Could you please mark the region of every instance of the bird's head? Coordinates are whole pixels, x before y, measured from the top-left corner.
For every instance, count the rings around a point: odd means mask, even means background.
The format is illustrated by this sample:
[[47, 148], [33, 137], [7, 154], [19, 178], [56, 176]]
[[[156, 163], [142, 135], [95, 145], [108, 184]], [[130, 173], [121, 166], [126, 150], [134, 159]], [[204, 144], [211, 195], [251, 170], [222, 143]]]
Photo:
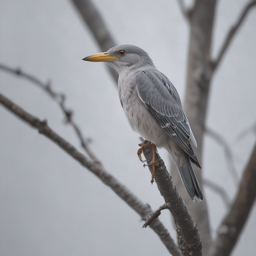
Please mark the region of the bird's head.
[[147, 65], [155, 67], [152, 61], [146, 52], [140, 48], [136, 46], [132, 45], [120, 45], [109, 49], [107, 52], [104, 52], [92, 55], [84, 58], [83, 60], [87, 61], [96, 62], [106, 62], [109, 64], [119, 73], [127, 69], [134, 69], [142, 67], [144, 67]]

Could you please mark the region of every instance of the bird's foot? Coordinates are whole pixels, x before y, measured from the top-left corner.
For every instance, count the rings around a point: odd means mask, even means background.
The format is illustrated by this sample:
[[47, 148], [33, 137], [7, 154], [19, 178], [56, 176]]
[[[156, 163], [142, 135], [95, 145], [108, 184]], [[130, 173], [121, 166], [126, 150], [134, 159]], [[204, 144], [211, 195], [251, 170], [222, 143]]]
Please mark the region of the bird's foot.
[[151, 162], [150, 165], [152, 165], [152, 175], [151, 184], [153, 184], [155, 175], [155, 166], [158, 166], [158, 163], [156, 163], [156, 146], [155, 144], [151, 144], [153, 153], [153, 157]]
[[141, 162], [144, 162], [146, 161], [143, 161], [141, 155], [144, 147], [150, 146], [151, 144], [151, 142], [145, 141], [143, 143], [139, 144], [140, 148], [138, 149], [137, 154]]
[[[142, 142], [144, 143], [139, 144], [140, 147], [137, 153], [138, 156], [141, 162], [146, 162], [144, 161], [143, 161], [141, 156], [143, 149], [144, 148], [150, 146], [152, 146], [153, 156], [152, 160], [149, 165], [152, 165], [152, 177], [151, 182], [153, 185], [155, 174], [155, 167], [158, 166], [158, 163], [156, 163], [156, 145], [150, 142], [146, 141]], [[146, 166], [145, 164], [144, 166]]]

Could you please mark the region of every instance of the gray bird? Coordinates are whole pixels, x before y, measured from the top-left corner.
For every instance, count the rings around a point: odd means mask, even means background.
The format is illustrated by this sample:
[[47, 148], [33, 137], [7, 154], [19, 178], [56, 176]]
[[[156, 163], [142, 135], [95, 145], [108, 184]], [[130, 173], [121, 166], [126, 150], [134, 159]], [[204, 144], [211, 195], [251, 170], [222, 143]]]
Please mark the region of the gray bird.
[[[203, 196], [191, 165], [191, 162], [200, 167], [198, 160], [191, 146], [191, 142], [197, 147], [195, 139], [186, 116], [182, 108], [181, 101], [176, 89], [166, 76], [157, 70], [148, 54], [139, 47], [131, 45], [120, 45], [110, 49], [106, 52], [100, 53], [86, 57], [83, 60], [95, 62], [107, 62], [110, 66], [116, 70], [119, 75], [118, 82], [118, 89], [120, 101], [126, 116], [133, 130], [141, 134], [143, 138], [150, 142], [153, 150], [153, 159], [151, 163], [153, 166], [152, 179], [154, 178], [155, 162], [155, 149], [163, 147], [169, 152], [179, 171], [183, 183], [189, 195], [193, 200], [196, 198], [203, 201]], [[140, 155], [144, 146], [148, 146], [150, 144], [143, 144], [138, 153], [140, 160], [142, 160]]]

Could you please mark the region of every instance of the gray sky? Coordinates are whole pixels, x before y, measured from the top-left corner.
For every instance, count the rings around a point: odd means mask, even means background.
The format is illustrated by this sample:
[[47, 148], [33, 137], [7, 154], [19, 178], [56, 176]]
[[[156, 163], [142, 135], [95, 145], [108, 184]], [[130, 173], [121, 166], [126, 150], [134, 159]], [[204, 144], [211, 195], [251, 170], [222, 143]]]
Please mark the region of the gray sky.
[[[112, 255], [169, 255], [160, 241], [150, 229], [143, 229], [140, 217], [95, 177], [67, 155], [50, 141], [42, 136], [0, 106], [0, 252], [0, 256], [21, 255], [31, 256], [38, 255]], [[82, 62], [81, 58], [99, 51], [88, 29], [84, 26], [71, 3], [67, 1], [12, 0], [0, 2], [0, 62], [13, 67], [19, 67], [44, 81], [51, 80], [54, 89], [67, 95], [67, 105], [74, 110], [76, 121], [82, 129], [85, 136], [93, 139], [92, 147], [107, 169], [144, 201], [150, 204], [153, 210], [164, 203], [155, 185], [150, 186], [150, 175], [147, 169], [143, 168], [136, 155], [139, 136], [131, 130], [121, 108], [116, 89], [103, 64]], [[183, 99], [184, 91], [188, 37], [188, 27], [181, 14], [176, 1], [98, 0], [95, 2], [118, 44], [127, 43], [138, 45], [149, 53], [158, 69], [170, 78]], [[255, 140], [254, 134], [248, 134], [242, 141], [235, 143], [238, 134], [256, 121], [255, 84], [256, 35], [255, 31], [256, 11], [254, 7], [228, 51], [213, 81], [207, 121], [208, 126], [223, 135], [232, 148], [235, 158], [235, 165], [240, 176]], [[80, 146], [71, 128], [63, 124], [63, 117], [58, 107], [47, 95], [34, 85], [0, 71], [0, 91], [29, 112], [43, 119], [47, 118], [50, 126], [78, 148]], [[203, 158], [204, 176], [223, 186], [232, 199], [237, 189], [228, 171], [223, 152], [219, 145], [207, 137], [205, 141], [205, 154]], [[225, 0], [218, 3], [213, 50], [215, 55], [227, 31], [236, 18], [244, 4], [243, 0]], [[255, 238], [256, 212], [254, 208], [241, 238], [233, 255], [244, 255], [251, 256], [256, 254]], [[218, 196], [206, 188], [205, 192], [209, 204], [213, 235], [225, 212], [225, 207]], [[168, 212], [164, 212], [160, 218], [169, 229], [172, 237], [176, 238]], [[167, 152], [160, 150], [161, 154], [168, 164]]]

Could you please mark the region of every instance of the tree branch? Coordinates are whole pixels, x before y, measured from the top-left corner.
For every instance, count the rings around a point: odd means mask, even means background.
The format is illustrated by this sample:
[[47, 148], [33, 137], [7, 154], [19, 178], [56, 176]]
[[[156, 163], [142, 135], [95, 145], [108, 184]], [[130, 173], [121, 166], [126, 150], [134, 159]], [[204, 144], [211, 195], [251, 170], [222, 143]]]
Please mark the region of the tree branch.
[[[161, 195], [164, 197], [165, 203], [169, 205], [168, 209], [169, 209], [176, 223], [176, 227], [180, 233], [181, 239], [184, 245], [178, 244], [183, 256], [190, 255], [194, 255], [198, 256], [202, 255], [202, 245], [200, 237], [197, 226], [193, 220], [183, 200], [178, 193], [176, 188], [168, 171], [167, 170], [165, 164], [157, 152], [156, 154], [156, 161], [158, 165], [155, 170], [155, 179], [156, 183]], [[152, 165], [150, 165], [153, 156], [152, 152], [152, 148], [149, 146], [143, 148], [143, 154], [144, 154], [149, 167], [150, 172], [152, 173]]]
[[231, 150], [229, 146], [223, 137], [219, 134], [209, 128], [205, 128], [205, 131], [207, 135], [208, 135], [223, 147], [225, 156], [226, 164], [227, 162], [228, 169], [232, 177], [235, 184], [236, 185], [238, 184], [239, 180], [238, 176], [237, 171], [234, 164], [232, 151]]
[[191, 17], [193, 12], [193, 8], [186, 8], [185, 5], [184, 0], [178, 0], [178, 4], [183, 15], [186, 20], [189, 21], [191, 20]]
[[81, 130], [75, 122], [73, 118], [73, 111], [68, 109], [67, 108], [65, 104], [66, 98], [65, 94], [61, 93], [58, 93], [52, 89], [50, 82], [45, 83], [41, 81], [37, 78], [33, 76], [22, 71], [20, 68], [14, 69], [2, 64], [0, 64], [0, 69], [9, 73], [15, 75], [22, 77], [25, 79], [38, 86], [45, 92], [58, 104], [62, 111], [66, 119], [66, 123], [69, 123], [73, 128], [83, 148], [88, 155], [94, 162], [98, 162], [100, 165], [100, 162], [93, 152], [90, 150], [87, 144], [87, 140], [83, 137]]
[[[194, 5], [190, 23], [190, 35], [188, 52], [187, 71], [186, 86], [185, 97], [183, 107], [194, 135], [197, 141], [197, 148], [194, 149], [197, 157], [200, 163], [202, 162], [203, 151], [204, 129], [206, 120], [209, 96], [210, 95], [211, 71], [209, 67], [209, 59], [211, 54], [212, 38], [216, 6], [217, 0], [196, 0]], [[200, 204], [195, 204], [190, 198], [180, 179], [177, 169], [174, 163], [172, 161], [172, 176], [176, 186], [195, 222], [197, 223], [203, 244], [203, 253], [205, 256], [212, 241], [210, 223], [207, 204], [207, 200]], [[195, 173], [199, 183], [202, 188], [202, 175], [203, 171], [197, 167], [193, 167]]]
[[[71, 0], [81, 16], [83, 20], [86, 24], [90, 30], [94, 38], [102, 51], [106, 51], [117, 44], [115, 42], [100, 13], [94, 5], [94, 3], [90, 0]], [[109, 72], [116, 83], [116, 85], [118, 80], [118, 76], [117, 74], [111, 67], [107, 66]]]
[[249, 127], [241, 132], [238, 136], [236, 140], [236, 142], [238, 142], [244, 138], [245, 136], [251, 132], [255, 133], [253, 134], [256, 135], [256, 122], [250, 127]]
[[161, 211], [165, 209], [169, 209], [170, 207], [170, 205], [165, 203], [156, 210], [150, 214], [147, 218], [146, 222], [144, 223], [143, 228], [145, 228], [153, 222], [153, 220], [154, 220], [160, 216], [161, 215]]
[[246, 167], [244, 171], [240, 186], [234, 201], [231, 206], [229, 211], [226, 216], [223, 220], [218, 229], [217, 236], [209, 251], [209, 256], [223, 256], [230, 255], [238, 239], [247, 220], [256, 197], [256, 188], [255, 184], [256, 178], [256, 142], [250, 158]]
[[223, 199], [224, 205], [225, 205], [228, 210], [230, 205], [230, 200], [228, 195], [224, 189], [220, 186], [209, 180], [204, 178], [203, 180], [203, 184], [214, 191], [215, 192]]
[[236, 33], [241, 26], [247, 15], [251, 9], [252, 7], [256, 5], [256, 1], [255, 0], [253, 1], [249, 1], [241, 13], [237, 21], [230, 29], [227, 35], [216, 59], [216, 60], [211, 62], [211, 66], [213, 71], [217, 68], [222, 59], [230, 44]]
[[[38, 130], [40, 134], [44, 135], [48, 138], [55, 143], [74, 159], [78, 161], [81, 165], [89, 170], [99, 178], [104, 184], [108, 186], [122, 199], [145, 220], [148, 215], [152, 212], [151, 208], [145, 204], [127, 188], [122, 184], [113, 176], [104, 169], [104, 167], [96, 162], [91, 161], [85, 156], [81, 153], [72, 145], [70, 143], [60, 136], [48, 126], [47, 121], [40, 121], [37, 117], [33, 116], [21, 108], [1, 94], [0, 95], [0, 104], [1, 104], [18, 117]], [[157, 219], [150, 224], [150, 228], [154, 230], [168, 250], [171, 254], [176, 256], [180, 256], [180, 252], [175, 243], [171, 237], [169, 233], [160, 221]]]

